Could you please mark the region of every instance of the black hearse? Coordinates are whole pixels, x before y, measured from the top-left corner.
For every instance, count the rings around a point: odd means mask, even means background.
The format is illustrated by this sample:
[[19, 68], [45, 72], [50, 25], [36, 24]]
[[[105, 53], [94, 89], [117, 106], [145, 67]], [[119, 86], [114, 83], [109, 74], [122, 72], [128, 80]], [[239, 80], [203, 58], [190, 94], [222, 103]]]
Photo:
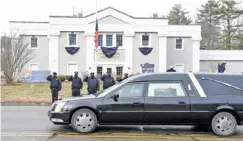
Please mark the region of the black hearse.
[[229, 136], [235, 133], [236, 125], [243, 125], [243, 74], [238, 74], [196, 73], [151, 73], [149, 74], [142, 74], [128, 78], [122, 82], [107, 89], [99, 93], [75, 98], [69, 98], [58, 101], [52, 104], [50, 111], [48, 113], [50, 120], [55, 124], [71, 124], [74, 130], [81, 132], [92, 132], [96, 129], [97, 125], [189, 125], [210, 126], [215, 134], [221, 136]]

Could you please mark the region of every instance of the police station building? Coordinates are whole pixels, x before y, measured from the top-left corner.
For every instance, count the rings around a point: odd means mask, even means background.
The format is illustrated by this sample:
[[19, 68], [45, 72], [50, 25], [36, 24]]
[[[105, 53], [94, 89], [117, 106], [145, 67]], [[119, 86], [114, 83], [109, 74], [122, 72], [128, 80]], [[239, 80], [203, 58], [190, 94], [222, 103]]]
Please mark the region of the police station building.
[[99, 34], [98, 41], [98, 52], [93, 51], [95, 47], [94, 42], [95, 22], [96, 18], [95, 13], [82, 17], [70, 16], [49, 16], [49, 21], [45, 22], [27, 21], [10, 21], [11, 30], [18, 30], [22, 38], [29, 42], [29, 49], [34, 50], [36, 57], [25, 66], [24, 70], [49, 70], [54, 71], [61, 75], [73, 74], [74, 71], [83, 72], [92, 71], [99, 75], [106, 72], [110, 68], [114, 74], [121, 75], [125, 73], [141, 73], [144, 68], [148, 68], [147, 71], [158, 72], [165, 72], [170, 66], [174, 66], [174, 69], [180, 72], [186, 72], [190, 71], [195, 72], [212, 70], [221, 61], [226, 61], [229, 67], [226, 72], [243, 72], [243, 52], [239, 51], [210, 51], [200, 50], [201, 33], [201, 29], [200, 25], [168, 25], [168, 19], [156, 19], [149, 17], [135, 17], [111, 7], [98, 11]]

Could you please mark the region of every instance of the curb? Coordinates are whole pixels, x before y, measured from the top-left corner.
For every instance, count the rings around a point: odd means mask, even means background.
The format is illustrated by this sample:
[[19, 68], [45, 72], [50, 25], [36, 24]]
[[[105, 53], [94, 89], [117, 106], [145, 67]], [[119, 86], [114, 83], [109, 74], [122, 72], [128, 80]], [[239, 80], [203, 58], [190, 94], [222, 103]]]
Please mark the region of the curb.
[[52, 104], [44, 103], [12, 103], [6, 102], [8, 103], [3, 102], [5, 103], [1, 103], [1, 106], [49, 106]]

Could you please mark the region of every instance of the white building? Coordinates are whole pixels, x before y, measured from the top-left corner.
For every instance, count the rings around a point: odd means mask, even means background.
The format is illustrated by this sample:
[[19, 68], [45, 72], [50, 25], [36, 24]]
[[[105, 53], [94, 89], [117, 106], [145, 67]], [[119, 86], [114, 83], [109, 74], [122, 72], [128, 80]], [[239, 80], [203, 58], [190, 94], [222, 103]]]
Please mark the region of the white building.
[[[50, 16], [48, 22], [16, 21], [10, 21], [11, 30], [19, 30], [21, 36], [30, 42], [30, 49], [35, 49], [36, 57], [28, 63], [24, 70], [48, 70], [55, 71], [59, 74], [63, 75], [68, 74], [73, 74], [74, 71], [84, 72], [85, 71], [93, 71], [99, 74], [106, 72], [107, 69], [112, 69], [113, 72], [120, 75], [124, 73], [137, 73], [142, 71], [141, 66], [146, 63], [153, 64], [155, 72], [163, 72], [167, 70], [169, 66], [173, 65], [177, 71], [191, 71], [196, 72], [208, 70], [213, 66], [216, 66], [218, 62], [223, 60], [229, 62], [227, 72], [243, 72], [243, 51], [208, 51], [204, 50], [200, 51], [201, 29], [200, 25], [168, 25], [168, 19], [154, 19], [150, 17], [134, 17], [111, 7], [98, 11], [99, 35], [99, 49], [95, 56], [94, 49], [95, 13], [83, 17], [65, 16]], [[117, 46], [118, 48], [115, 54], [110, 58], [105, 56], [103, 51], [108, 48], [116, 49]]]

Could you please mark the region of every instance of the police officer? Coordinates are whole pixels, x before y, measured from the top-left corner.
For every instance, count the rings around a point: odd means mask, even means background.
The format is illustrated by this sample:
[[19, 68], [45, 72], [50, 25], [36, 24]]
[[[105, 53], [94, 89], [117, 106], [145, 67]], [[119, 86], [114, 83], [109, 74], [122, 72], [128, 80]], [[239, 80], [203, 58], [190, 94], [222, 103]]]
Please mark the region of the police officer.
[[218, 73], [224, 73], [226, 69], [226, 64], [228, 64], [224, 61], [220, 61], [222, 62], [218, 63]]
[[104, 90], [114, 85], [115, 85], [115, 80], [111, 75], [111, 70], [108, 70], [106, 74], [101, 77], [101, 79], [103, 82], [103, 90]]
[[128, 78], [128, 73], [125, 73], [123, 78], [122, 78], [116, 81], [120, 82]]
[[52, 95], [52, 103], [58, 99], [58, 93], [61, 89], [62, 87], [61, 82], [57, 76], [57, 73], [55, 72], [53, 72], [53, 76], [51, 75], [50, 75], [46, 78], [50, 83], [50, 87]]
[[68, 81], [72, 81], [72, 87], [71, 85], [72, 89], [72, 96], [80, 96], [80, 89], [82, 89], [83, 85], [82, 79], [78, 76], [78, 72], [75, 71], [74, 74], [74, 76], [71, 76], [68, 80]]
[[176, 70], [174, 70], [173, 66], [169, 66], [171, 67], [166, 71], [169, 72], [176, 72]]
[[87, 82], [88, 88], [87, 87], [88, 93], [89, 94], [93, 94], [97, 93], [98, 90], [99, 92], [99, 80], [94, 76], [94, 72], [92, 72], [91, 71], [90, 76], [86, 76], [84, 80], [84, 82]]

